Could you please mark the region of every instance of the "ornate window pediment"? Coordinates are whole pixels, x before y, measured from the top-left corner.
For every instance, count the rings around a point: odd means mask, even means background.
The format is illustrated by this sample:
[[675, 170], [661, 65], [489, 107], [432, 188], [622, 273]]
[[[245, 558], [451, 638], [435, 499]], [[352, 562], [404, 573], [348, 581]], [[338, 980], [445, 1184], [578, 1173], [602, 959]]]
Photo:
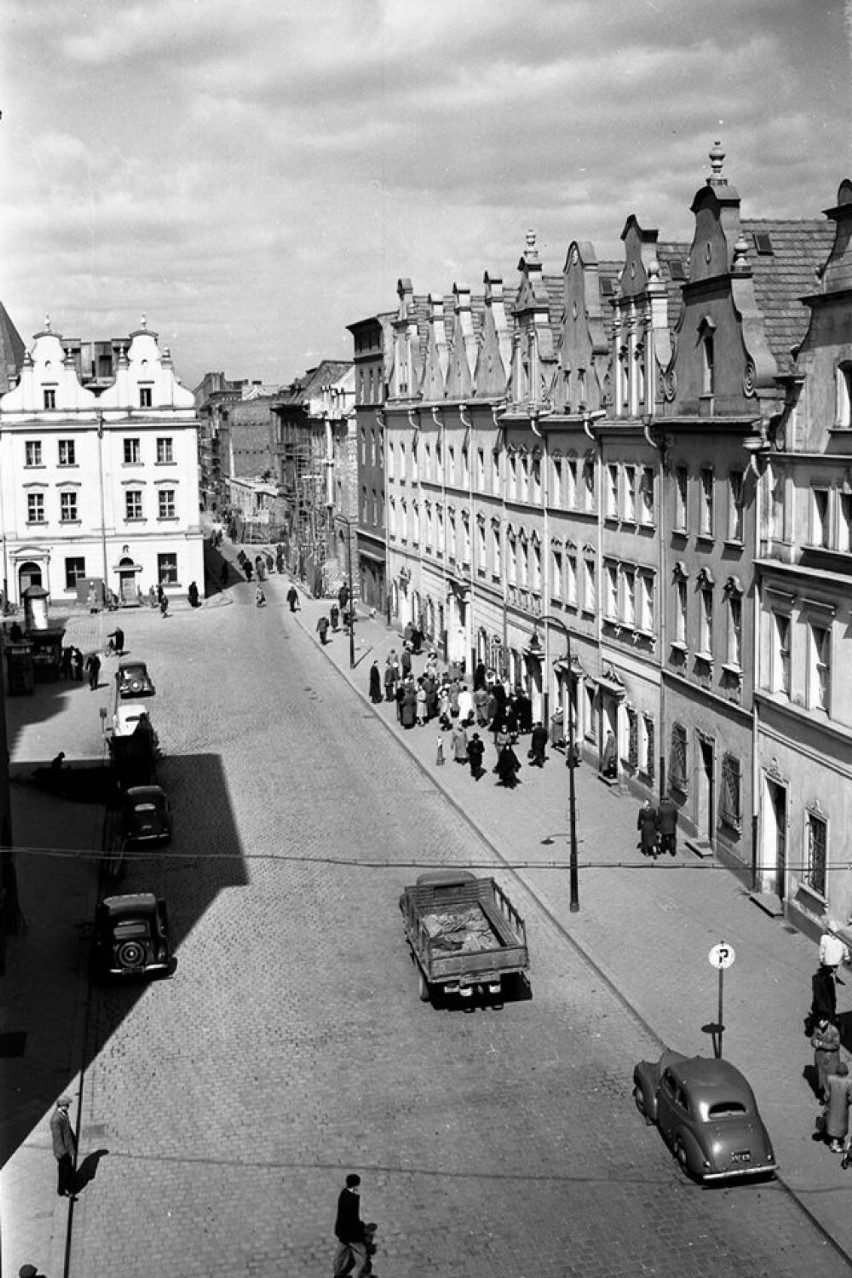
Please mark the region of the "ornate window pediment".
[[742, 583], [739, 577], [735, 575], [731, 575], [726, 581], [723, 590], [726, 597], [735, 597], [739, 598], [743, 595], [744, 591]]
[[679, 560], [675, 562], [673, 569], [673, 575], [676, 581], [684, 581], [688, 579], [690, 574], [687, 566], [684, 561]]
[[697, 572], [697, 583], [699, 587], [712, 587], [716, 584], [711, 572], [705, 565]]

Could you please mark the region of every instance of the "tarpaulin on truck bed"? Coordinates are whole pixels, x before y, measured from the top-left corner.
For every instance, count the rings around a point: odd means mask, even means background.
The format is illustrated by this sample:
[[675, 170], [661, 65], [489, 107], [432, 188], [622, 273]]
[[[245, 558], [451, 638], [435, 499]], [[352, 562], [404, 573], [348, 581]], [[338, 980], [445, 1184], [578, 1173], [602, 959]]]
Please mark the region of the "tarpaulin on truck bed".
[[436, 911], [422, 915], [422, 923], [433, 944], [434, 949], [454, 953], [471, 953], [501, 948], [501, 943], [478, 903], [453, 911]]

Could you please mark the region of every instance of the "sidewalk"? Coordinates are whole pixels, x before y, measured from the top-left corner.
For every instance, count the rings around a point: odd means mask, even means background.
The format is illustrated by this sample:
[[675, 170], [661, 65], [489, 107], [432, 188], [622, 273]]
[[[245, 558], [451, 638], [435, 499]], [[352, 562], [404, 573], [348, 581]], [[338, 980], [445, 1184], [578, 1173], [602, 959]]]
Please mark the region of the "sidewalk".
[[[445, 733], [445, 766], [436, 766], [437, 722], [405, 730], [397, 723], [395, 703], [371, 704], [368, 694], [370, 665], [376, 659], [382, 672], [391, 647], [401, 653], [403, 638], [380, 619], [358, 616], [354, 670], [349, 669], [349, 633], [338, 630], [324, 649], [328, 658], [442, 791], [461, 816], [479, 831], [506, 864], [507, 873], [533, 892], [570, 943], [585, 955], [662, 1042], [686, 1053], [712, 1054], [712, 1040], [704, 1029], [718, 1017], [718, 971], [709, 964], [708, 951], [721, 940], [734, 947], [737, 961], [724, 975], [724, 1054], [741, 1068], [754, 1088], [774, 1142], [783, 1180], [815, 1220], [852, 1256], [852, 1223], [848, 1203], [852, 1174], [841, 1171], [840, 1160], [812, 1140], [818, 1104], [802, 1073], [814, 1056], [802, 1029], [818, 959], [814, 943], [785, 923], [760, 911], [732, 872], [688, 852], [680, 838], [677, 857], [649, 861], [637, 851], [637, 799], [604, 786], [594, 769], [583, 763], [575, 770], [580, 912], [570, 913], [568, 862], [568, 774], [563, 753], [550, 750], [543, 770], [522, 766], [519, 786], [511, 792], [496, 785], [491, 769], [497, 759], [490, 732], [483, 730], [486, 775], [474, 782], [467, 767], [453, 763]], [[314, 643], [316, 621], [332, 602], [303, 596], [296, 619]], [[838, 1013], [852, 1010], [852, 973], [844, 973], [838, 983]], [[289, 580], [271, 578], [266, 593], [282, 605]], [[535, 931], [529, 936], [533, 987], [535, 983]], [[415, 677], [425, 664], [425, 652], [412, 662]], [[516, 752], [526, 766], [525, 737]], [[623, 1085], [632, 1088], [632, 1063]]]

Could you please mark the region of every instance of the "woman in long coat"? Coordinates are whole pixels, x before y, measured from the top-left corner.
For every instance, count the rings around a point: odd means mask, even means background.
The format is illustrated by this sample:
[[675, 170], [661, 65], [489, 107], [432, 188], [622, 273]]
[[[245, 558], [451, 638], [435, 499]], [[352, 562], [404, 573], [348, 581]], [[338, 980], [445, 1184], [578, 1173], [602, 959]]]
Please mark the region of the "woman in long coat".
[[837, 1072], [837, 1067], [840, 1061], [840, 1051], [841, 1043], [838, 1027], [826, 1016], [822, 1016], [813, 1034], [812, 1043], [814, 1050], [814, 1061], [817, 1073], [817, 1091], [823, 1101], [827, 1100], [827, 1080], [829, 1075]]
[[467, 730], [462, 721], [457, 719], [453, 725], [451, 736], [451, 742], [453, 753], [453, 757], [456, 763], [466, 763], [468, 760], [468, 739]]
[[369, 690], [370, 698], [373, 703], [377, 703], [381, 702], [383, 698], [381, 680], [381, 674], [378, 664], [375, 660], [371, 665], [369, 680]]
[[499, 783], [508, 788], [514, 788], [518, 781], [517, 773], [520, 768], [520, 763], [510, 744], [505, 744], [500, 751], [495, 771], [498, 775]]
[[412, 679], [408, 679], [405, 684], [401, 708], [401, 720], [403, 728], [410, 728], [415, 725], [417, 713], [417, 698], [415, 686]]

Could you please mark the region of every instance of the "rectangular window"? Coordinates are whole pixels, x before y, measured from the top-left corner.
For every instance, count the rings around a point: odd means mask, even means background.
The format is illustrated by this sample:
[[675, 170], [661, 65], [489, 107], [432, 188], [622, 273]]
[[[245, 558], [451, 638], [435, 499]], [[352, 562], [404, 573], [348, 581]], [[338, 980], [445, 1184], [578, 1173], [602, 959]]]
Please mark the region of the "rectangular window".
[[161, 519], [172, 519], [176, 518], [175, 490], [171, 488], [162, 488], [158, 490], [158, 517]]
[[461, 452], [462, 468], [462, 483], [464, 487], [468, 487], [470, 475], [469, 466], [469, 453], [467, 448], [463, 448]]
[[479, 575], [484, 576], [487, 569], [487, 552], [485, 522], [484, 518], [477, 518], [477, 525], [476, 550], [477, 570]]
[[772, 692], [790, 696], [790, 637], [791, 625], [790, 618], [787, 614], [775, 612], [773, 616], [773, 645], [770, 678], [770, 687]]
[[712, 537], [714, 533], [714, 474], [712, 468], [702, 468], [700, 475], [700, 492], [701, 506], [700, 511], [699, 534], [704, 537]]
[[492, 523], [492, 572], [494, 577], [499, 579], [502, 573], [501, 537], [498, 523]]
[[669, 774], [671, 787], [682, 793], [687, 793], [687, 743], [686, 730], [679, 722], [672, 725], [671, 740], [671, 746]]
[[157, 555], [158, 573], [158, 579], [161, 584], [166, 585], [178, 585], [177, 556], [175, 553], [163, 553]]
[[583, 481], [585, 493], [585, 509], [590, 512], [596, 510], [595, 491], [595, 465], [593, 460], [586, 460], [583, 466]]
[[561, 458], [554, 458], [552, 462], [552, 490], [550, 504], [555, 507], [561, 507], [563, 499], [563, 464]]
[[687, 531], [688, 501], [688, 473], [686, 467], [680, 466], [675, 469], [675, 499], [674, 528], [678, 531], [683, 532]]
[[732, 471], [729, 477], [729, 509], [728, 536], [729, 540], [740, 543], [743, 541], [743, 473], [739, 471]]
[[618, 467], [615, 463], [607, 465], [607, 495], [606, 514], [608, 518], [614, 519], [618, 518]]
[[56, 407], [56, 392], [55, 388], [43, 388], [43, 406], [45, 410], [54, 410]]
[[157, 462], [161, 464], [174, 462], [173, 449], [173, 441], [171, 437], [162, 437], [157, 439]]
[[562, 600], [562, 589], [563, 557], [561, 551], [555, 549], [552, 551], [551, 568], [551, 594], [554, 600]]
[[595, 572], [595, 561], [589, 557], [584, 560], [584, 609], [589, 612], [595, 612], [597, 604], [597, 596]]
[[144, 409], [152, 407], [152, 388], [149, 386], [139, 386], [140, 404], [140, 408]]
[[42, 446], [41, 441], [34, 440], [30, 440], [25, 442], [25, 465], [28, 467], [40, 467], [42, 464]]
[[654, 577], [649, 573], [640, 574], [639, 629], [648, 634], [653, 634], [655, 629], [654, 598]]
[[510, 538], [508, 542], [508, 550], [507, 554], [508, 560], [508, 580], [510, 584], [517, 584], [518, 578], [518, 555], [517, 544], [514, 538]]
[[728, 655], [727, 659], [729, 664], [738, 668], [742, 667], [742, 599], [737, 595], [730, 595], [728, 600], [729, 610], [728, 641]]
[[125, 520], [137, 520], [142, 519], [142, 490], [127, 490], [125, 493]]
[[575, 554], [569, 553], [566, 558], [566, 602], [573, 607], [577, 607], [577, 559]]
[[492, 493], [499, 496], [500, 490], [500, 453], [495, 450], [492, 454]]
[[713, 591], [711, 586], [703, 586], [699, 592], [700, 613], [699, 618], [699, 653], [707, 659], [712, 656], [713, 599]]
[[742, 819], [741, 806], [741, 767], [739, 758], [727, 753], [722, 757], [721, 776], [720, 815], [723, 822], [737, 830], [741, 828]]
[[636, 619], [636, 578], [634, 570], [625, 568], [622, 575], [623, 583], [623, 623], [629, 627], [635, 627]]
[[608, 620], [615, 622], [618, 618], [618, 577], [616, 565], [607, 564], [605, 568], [606, 595], [605, 606], [605, 615]]
[[566, 476], [565, 505], [567, 509], [572, 510], [577, 508], [577, 464], [576, 460], [571, 459], [567, 461]]
[[624, 471], [624, 519], [629, 522], [635, 522], [636, 518], [636, 468], [632, 466], [625, 466]]
[[852, 552], [852, 493], [841, 493], [839, 501], [839, 550], [846, 553]]
[[124, 464], [139, 464], [141, 457], [140, 438], [125, 438], [123, 442], [124, 460]]
[[513, 454], [509, 458], [509, 472], [508, 497], [513, 500], [517, 498], [518, 484], [518, 474], [517, 459]]
[[65, 558], [65, 577], [66, 591], [75, 591], [77, 582], [84, 579], [86, 575], [84, 558], [75, 558]]
[[812, 489], [812, 520], [811, 545], [827, 548], [830, 544], [829, 503], [829, 494], [827, 489]]
[[477, 452], [477, 487], [480, 492], [484, 492], [485, 488], [485, 458], [484, 449], [479, 448]]
[[58, 462], [59, 466], [76, 466], [76, 456], [75, 441], [60, 439], [58, 442]]
[[45, 522], [44, 503], [44, 494], [40, 493], [29, 493], [27, 496], [27, 522], [31, 524], [40, 524]]
[[685, 649], [687, 645], [687, 584], [684, 578], [677, 578], [675, 584], [675, 641]]
[[653, 525], [655, 517], [654, 502], [654, 472], [653, 467], [642, 467], [641, 478], [641, 502], [640, 517], [642, 524]]
[[811, 812], [806, 813], [806, 857], [805, 882], [822, 897], [826, 897], [827, 849], [827, 824], [824, 819]]
[[60, 519], [62, 523], [71, 522], [78, 522], [77, 492], [71, 491], [64, 491], [60, 493]]
[[810, 682], [809, 693], [809, 708], [818, 708], [828, 712], [830, 708], [831, 678], [831, 634], [829, 629], [821, 626], [810, 624], [811, 656]]

